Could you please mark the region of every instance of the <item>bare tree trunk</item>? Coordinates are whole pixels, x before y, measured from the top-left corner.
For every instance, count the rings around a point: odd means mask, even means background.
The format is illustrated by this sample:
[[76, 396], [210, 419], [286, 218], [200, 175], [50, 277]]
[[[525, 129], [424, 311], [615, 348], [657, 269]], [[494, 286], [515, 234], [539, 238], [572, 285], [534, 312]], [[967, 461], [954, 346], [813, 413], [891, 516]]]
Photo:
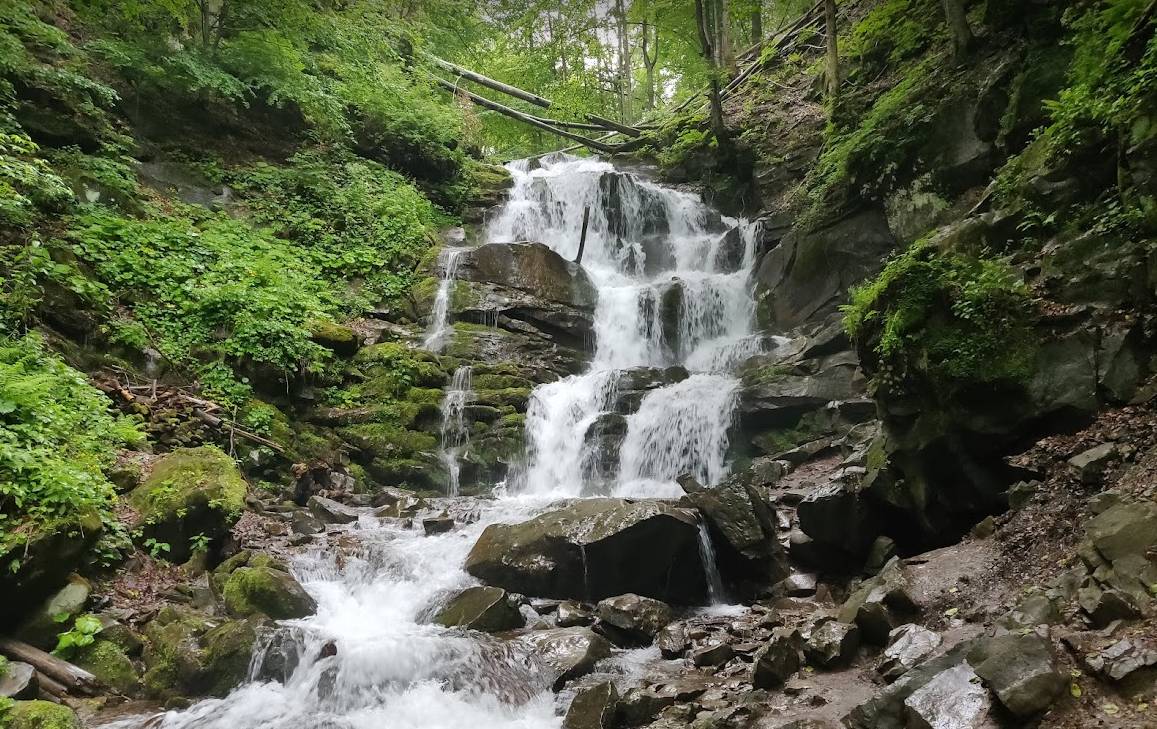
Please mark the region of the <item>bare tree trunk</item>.
[[727, 134], [723, 115], [719, 79], [719, 70], [717, 50], [713, 43], [713, 39], [717, 41], [717, 35], [713, 35], [710, 25], [711, 17], [709, 13], [712, 9], [704, 6], [704, 0], [695, 0], [695, 12], [697, 29], [700, 42], [702, 55], [707, 59], [711, 67], [711, 78], [709, 88], [710, 124], [712, 131], [720, 144], [724, 144], [727, 140]]
[[824, 0], [827, 59], [827, 70], [828, 92], [833, 99], [838, 97], [840, 89], [840, 77], [835, 0]]
[[[646, 74], [647, 95], [646, 106], [648, 112], [656, 107], [655, 69], [657, 62], [659, 50], [659, 34], [657, 26], [644, 21], [642, 29], [642, 53]], [[655, 34], [653, 44], [649, 46], [652, 28]]]
[[731, 0], [717, 0], [718, 16], [718, 44], [720, 48], [720, 65], [727, 71], [729, 78], [733, 78], [737, 73], [737, 69], [731, 28], [729, 4]]
[[759, 42], [763, 39], [763, 26], [762, 22], [763, 6], [763, 0], [755, 0], [754, 8], [752, 9], [750, 18], [751, 28], [751, 44], [755, 44]]
[[962, 0], [942, 0], [946, 18], [953, 39], [956, 56], [961, 57], [967, 54], [974, 40], [973, 34], [968, 24]]
[[633, 116], [633, 90], [632, 67], [626, 9], [624, 0], [616, 0], [617, 17], [619, 44], [619, 66], [622, 118], [623, 122], [629, 124]]

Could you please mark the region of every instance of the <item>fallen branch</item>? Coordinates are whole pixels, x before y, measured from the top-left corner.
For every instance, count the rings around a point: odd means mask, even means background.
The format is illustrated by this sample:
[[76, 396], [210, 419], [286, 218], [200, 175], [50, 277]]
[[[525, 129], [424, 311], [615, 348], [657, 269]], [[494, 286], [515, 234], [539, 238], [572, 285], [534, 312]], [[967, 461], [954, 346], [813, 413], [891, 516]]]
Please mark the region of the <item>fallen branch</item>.
[[[97, 696], [102, 692], [102, 687], [98, 679], [87, 671], [25, 643], [11, 638], [0, 638], [0, 652], [10, 659], [28, 664], [49, 679], [48, 693], [55, 695], [52, 691], [59, 691], [67, 695]], [[45, 688], [45, 682], [40, 685]], [[57, 686], [52, 686], [53, 681]]]
[[237, 426], [211, 414], [200, 408], [195, 408], [193, 412], [197, 418], [208, 425], [222, 430], [228, 433], [270, 448], [279, 453], [285, 453], [285, 448], [275, 442], [237, 427]]

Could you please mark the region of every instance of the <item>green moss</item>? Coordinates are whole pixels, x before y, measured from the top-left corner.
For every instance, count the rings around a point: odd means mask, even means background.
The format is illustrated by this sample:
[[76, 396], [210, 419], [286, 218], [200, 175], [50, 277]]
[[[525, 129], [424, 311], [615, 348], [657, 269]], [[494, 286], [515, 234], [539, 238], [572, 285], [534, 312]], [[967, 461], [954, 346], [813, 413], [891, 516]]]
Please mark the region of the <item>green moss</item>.
[[890, 261], [878, 278], [850, 291], [851, 303], [845, 307], [845, 323], [869, 369], [875, 369], [874, 385], [903, 389], [906, 378], [922, 374], [938, 389], [946, 391], [960, 384], [1026, 380], [1032, 373], [1038, 341], [1033, 332], [1035, 317], [1030, 293], [1017, 273], [1001, 262], [944, 252], [928, 242], [920, 242]]
[[501, 426], [508, 428], [520, 428], [525, 426], [526, 416], [524, 413], [512, 413], [504, 416], [501, 420]]
[[246, 616], [262, 613], [276, 620], [304, 617], [316, 611], [316, 604], [293, 578], [285, 572], [270, 566], [259, 565], [237, 568], [226, 580], [222, 594], [225, 606], [232, 615]]
[[[412, 287], [410, 295], [417, 314], [430, 311], [440, 286], [440, 278], [430, 276], [419, 281]], [[418, 270], [433, 270], [437, 260], [435, 250], [441, 249], [432, 249], [430, 253], [435, 253], [432, 264], [426, 264], [427, 259], [423, 259], [423, 266]]]
[[499, 390], [521, 388], [528, 389], [532, 387], [533, 383], [523, 377], [513, 374], [479, 374], [473, 378], [473, 386], [475, 390]]
[[203, 446], [198, 448], [174, 451], [157, 462], [152, 473], [145, 483], [130, 494], [130, 504], [145, 514], [163, 519], [180, 518], [178, 511], [189, 508], [190, 502], [200, 498], [207, 500], [209, 507], [234, 518], [239, 516], [244, 507], [247, 487], [234, 462], [229, 456], [214, 446]]
[[776, 364], [755, 368], [744, 372], [743, 377], [743, 384], [747, 386], [753, 386], [770, 382], [775, 382], [795, 373], [795, 368], [789, 365]]
[[99, 638], [92, 643], [78, 650], [70, 662], [94, 674], [102, 683], [125, 695], [134, 695], [139, 687], [138, 674], [132, 662], [121, 648], [110, 640]]
[[0, 728], [5, 729], [83, 729], [83, 725], [73, 710], [65, 706], [56, 704], [46, 701], [21, 701], [14, 704], [0, 719]]
[[371, 453], [388, 455], [392, 457], [403, 457], [421, 453], [431, 453], [437, 450], [438, 440], [431, 434], [407, 430], [388, 423], [371, 423], [339, 429], [339, 434], [363, 450]]
[[882, 437], [878, 437], [873, 440], [866, 453], [865, 463], [869, 472], [882, 470], [887, 463], [887, 453], [884, 446], [884, 441]]
[[944, 37], [939, 0], [885, 0], [874, 7], [852, 30], [849, 44], [853, 54], [859, 58], [862, 63], [877, 67], [902, 62], [920, 53], [936, 40]]
[[205, 662], [207, 673], [205, 681], [208, 694], [215, 696], [224, 696], [244, 682], [248, 677], [250, 663], [257, 635], [255, 629], [248, 621], [235, 621], [226, 623], [204, 635], [202, 642], [205, 647]]

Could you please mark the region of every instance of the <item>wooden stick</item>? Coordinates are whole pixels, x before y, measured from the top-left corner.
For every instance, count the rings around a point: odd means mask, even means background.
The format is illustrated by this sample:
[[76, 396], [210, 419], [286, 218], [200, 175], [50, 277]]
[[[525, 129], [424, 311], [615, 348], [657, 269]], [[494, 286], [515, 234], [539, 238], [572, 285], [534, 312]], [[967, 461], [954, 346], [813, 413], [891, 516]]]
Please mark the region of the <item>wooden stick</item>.
[[590, 211], [590, 205], [584, 207], [583, 221], [578, 252], [575, 263], [581, 265], [582, 257], [583, 257], [588, 230]]
[[206, 424], [228, 432], [231, 438], [235, 435], [268, 447], [279, 453], [284, 453], [284, 447], [275, 442], [240, 428], [199, 408], [195, 408], [193, 412], [196, 417]]
[[76, 666], [25, 643], [11, 638], [0, 638], [0, 652], [13, 660], [30, 664], [38, 671], [62, 686], [66, 693], [77, 693], [90, 696], [98, 695], [102, 688], [98, 679], [92, 674]]
[[47, 676], [40, 671], [36, 671], [37, 678], [42, 699], [59, 704], [68, 696], [68, 691], [63, 685]]

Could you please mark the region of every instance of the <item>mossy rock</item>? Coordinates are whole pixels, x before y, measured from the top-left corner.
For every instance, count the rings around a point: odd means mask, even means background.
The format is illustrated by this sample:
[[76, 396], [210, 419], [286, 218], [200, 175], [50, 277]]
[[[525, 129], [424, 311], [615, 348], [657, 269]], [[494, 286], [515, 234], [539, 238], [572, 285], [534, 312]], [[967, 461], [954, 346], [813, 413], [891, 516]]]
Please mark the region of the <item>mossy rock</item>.
[[519, 411], [525, 411], [528, 406], [532, 390], [528, 387], [523, 388], [510, 388], [495, 390], [485, 390], [481, 388], [476, 388], [472, 402], [478, 405], [495, 407], [510, 406]]
[[236, 569], [227, 579], [222, 592], [226, 609], [233, 615], [248, 616], [260, 613], [277, 620], [306, 617], [316, 612], [317, 604], [293, 577], [286, 572], [267, 566], [249, 566]]
[[390, 424], [376, 423], [354, 426], [338, 430], [340, 434], [371, 457], [408, 458], [420, 453], [434, 453], [438, 447], [438, 439], [430, 434], [406, 430]]
[[206, 674], [204, 678], [207, 694], [214, 696], [224, 696], [244, 682], [248, 677], [253, 651], [257, 638], [257, 631], [253, 622], [243, 620], [226, 623], [204, 635], [201, 642], [204, 647]]
[[[56, 644], [58, 633], [68, 628], [73, 618], [83, 613], [91, 592], [91, 586], [89, 581], [73, 573], [65, 585], [35, 610], [16, 634], [21, 640], [45, 650], [51, 650]], [[66, 616], [63, 621], [56, 620], [61, 615]]]
[[480, 374], [473, 377], [473, 388], [476, 390], [504, 390], [514, 388], [522, 388], [529, 389], [533, 387], [533, 383], [529, 380], [516, 374]]
[[171, 546], [166, 555], [171, 561], [183, 563], [192, 555], [191, 539], [199, 534], [215, 540], [225, 537], [244, 511], [247, 486], [232, 459], [214, 446], [204, 446], [194, 449], [179, 449], [159, 460], [147, 481], [128, 495], [128, 502], [139, 514], [133, 525], [141, 530], [141, 540], [152, 539]]
[[352, 328], [331, 322], [314, 322], [311, 326], [311, 337], [314, 342], [342, 357], [351, 357], [357, 352], [361, 345], [361, 338]]
[[120, 646], [108, 639], [97, 638], [94, 642], [79, 649], [72, 658], [71, 662], [95, 675], [103, 684], [126, 696], [133, 696], [140, 690], [140, 683], [137, 669]]
[[83, 725], [73, 710], [65, 706], [38, 700], [16, 702], [0, 719], [1, 729], [83, 729]]
[[146, 694], [151, 698], [164, 699], [195, 693], [205, 669], [203, 652], [200, 647], [199, 639], [208, 629], [207, 618], [184, 608], [169, 606], [160, 611], [155, 619], [145, 627], [147, 643], [144, 653], [144, 661], [147, 669], [142, 679]]
[[94, 508], [85, 508], [55, 520], [37, 526], [35, 530], [19, 529], [28, 540], [18, 545], [0, 545], [0, 594], [5, 596], [0, 602], [0, 621], [10, 624], [18, 621], [62, 586], [69, 574], [79, 567], [84, 556], [100, 537], [103, 527], [100, 513]]

